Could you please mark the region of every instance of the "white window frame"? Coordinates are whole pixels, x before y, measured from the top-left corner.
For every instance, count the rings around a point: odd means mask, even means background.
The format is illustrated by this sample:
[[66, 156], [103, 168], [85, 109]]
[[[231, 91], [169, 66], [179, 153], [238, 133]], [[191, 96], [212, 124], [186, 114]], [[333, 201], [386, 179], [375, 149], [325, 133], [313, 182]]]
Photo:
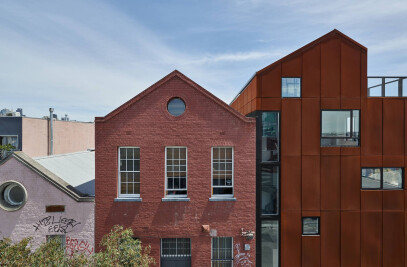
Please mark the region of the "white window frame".
[[[118, 147], [118, 152], [117, 157], [118, 155], [118, 162], [117, 160], [118, 166], [117, 164], [118, 176], [118, 180], [117, 178], [118, 186], [118, 198], [140, 198], [140, 194], [122, 194], [121, 191], [121, 182], [120, 159], [120, 149], [123, 148], [138, 148], [140, 152], [140, 159], [139, 157], [140, 165], [140, 170], [141, 168], [141, 151], [140, 147], [132, 146], [120, 146], [122, 147]], [[140, 191], [141, 189], [141, 171], [133, 171], [135, 174], [136, 172], [140, 173]], [[126, 172], [128, 172], [127, 170]]]
[[[234, 196], [235, 191], [234, 186], [234, 147], [226, 146], [217, 146], [211, 148], [211, 196], [214, 198], [233, 198]], [[213, 152], [214, 148], [231, 148], [232, 150], [232, 186], [215, 186], [213, 184]], [[213, 191], [214, 188], [222, 188], [222, 187], [226, 188], [230, 188], [231, 187], [233, 190], [233, 194], [214, 194]]]
[[58, 239], [62, 242], [60, 244], [62, 249], [65, 251], [66, 247], [66, 235], [46, 235], [46, 242], [52, 242], [50, 241], [54, 239]]
[[[166, 146], [165, 149], [165, 190], [164, 194], [165, 198], [187, 198], [188, 190], [188, 148], [185, 146]], [[186, 158], [185, 157], [186, 165], [186, 186], [185, 190], [178, 189], [178, 190], [171, 189], [171, 190], [176, 191], [187, 191], [187, 194], [179, 195], [168, 195], [167, 192], [169, 190], [168, 187], [167, 167], [167, 148], [185, 148], [186, 152], [185, 154]]]
[[[180, 257], [191, 257], [191, 249], [192, 249], [191, 242], [191, 238], [187, 237], [183, 238], [184, 237], [178, 237], [173, 239], [176, 239], [176, 254], [174, 255], [163, 255], [163, 239], [168, 239], [166, 238], [161, 238], [160, 241], [160, 257], [175, 257], [173, 258]], [[189, 254], [178, 254], [178, 239], [189, 239], [189, 245], [190, 243], [189, 251], [190, 249]]]
[[[17, 142], [15, 149], [13, 150], [18, 150], [19, 140], [18, 139], [18, 135], [0, 135], [0, 137], [16, 137], [17, 141], [16, 144]], [[3, 144], [1, 143], [0, 143], [1, 146]]]
[[231, 238], [231, 242], [232, 244], [231, 248], [232, 254], [232, 258], [229, 260], [225, 260], [225, 262], [230, 261], [233, 267], [234, 263], [234, 245], [233, 247], [234, 242], [234, 238], [229, 236], [217, 236], [215, 237], [211, 237], [211, 266], [213, 266], [213, 260], [214, 262], [213, 255], [213, 240], [214, 238], [229, 237]]

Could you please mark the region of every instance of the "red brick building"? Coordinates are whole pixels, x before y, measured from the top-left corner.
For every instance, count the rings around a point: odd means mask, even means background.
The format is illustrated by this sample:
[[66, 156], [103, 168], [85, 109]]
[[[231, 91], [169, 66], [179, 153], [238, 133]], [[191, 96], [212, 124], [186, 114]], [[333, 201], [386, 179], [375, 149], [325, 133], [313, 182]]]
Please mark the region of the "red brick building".
[[96, 117], [96, 182], [95, 244], [99, 243], [103, 235], [109, 232], [113, 225], [120, 224], [131, 228], [144, 245], [151, 244], [152, 254], [160, 266], [211, 266], [211, 259], [214, 266], [229, 266], [246, 262], [246, 266], [255, 266], [256, 239], [252, 240], [255, 227], [255, 190], [256, 182], [255, 143], [256, 131], [254, 119], [245, 117], [179, 72], [175, 71], [104, 117]]
[[369, 267], [380, 266], [387, 267], [406, 266], [407, 218], [407, 195], [405, 191], [404, 175], [407, 158], [407, 83], [407, 77], [367, 77], [367, 48], [361, 45], [338, 31], [334, 30], [257, 72], [230, 105], [244, 115], [257, 117], [257, 266], [308, 267], [345, 267], [360, 266]]

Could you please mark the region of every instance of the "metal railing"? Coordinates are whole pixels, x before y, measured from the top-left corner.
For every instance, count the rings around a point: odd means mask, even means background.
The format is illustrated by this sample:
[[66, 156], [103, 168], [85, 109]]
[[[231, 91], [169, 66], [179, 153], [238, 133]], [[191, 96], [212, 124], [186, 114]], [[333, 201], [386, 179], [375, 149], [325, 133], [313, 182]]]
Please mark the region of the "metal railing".
[[368, 76], [368, 97], [407, 97], [407, 76]]

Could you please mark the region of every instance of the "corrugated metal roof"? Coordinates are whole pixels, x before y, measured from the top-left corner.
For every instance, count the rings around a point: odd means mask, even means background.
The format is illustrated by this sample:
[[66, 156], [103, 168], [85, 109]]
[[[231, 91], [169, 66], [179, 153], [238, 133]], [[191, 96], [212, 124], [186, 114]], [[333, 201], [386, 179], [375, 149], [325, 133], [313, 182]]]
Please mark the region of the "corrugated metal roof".
[[95, 162], [95, 151], [83, 151], [79, 152], [66, 154], [53, 155], [51, 156], [32, 158], [37, 162], [61, 178], [74, 187], [82, 193], [94, 196]]

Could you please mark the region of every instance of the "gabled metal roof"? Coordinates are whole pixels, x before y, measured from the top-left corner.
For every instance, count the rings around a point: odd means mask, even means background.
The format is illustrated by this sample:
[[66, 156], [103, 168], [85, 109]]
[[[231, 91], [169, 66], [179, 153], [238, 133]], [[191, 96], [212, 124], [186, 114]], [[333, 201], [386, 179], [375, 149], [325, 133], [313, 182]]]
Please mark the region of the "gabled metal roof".
[[80, 192], [91, 196], [95, 195], [95, 151], [83, 151], [74, 153], [54, 155], [50, 156], [33, 158], [36, 162], [40, 164], [47, 169], [61, 178]]

